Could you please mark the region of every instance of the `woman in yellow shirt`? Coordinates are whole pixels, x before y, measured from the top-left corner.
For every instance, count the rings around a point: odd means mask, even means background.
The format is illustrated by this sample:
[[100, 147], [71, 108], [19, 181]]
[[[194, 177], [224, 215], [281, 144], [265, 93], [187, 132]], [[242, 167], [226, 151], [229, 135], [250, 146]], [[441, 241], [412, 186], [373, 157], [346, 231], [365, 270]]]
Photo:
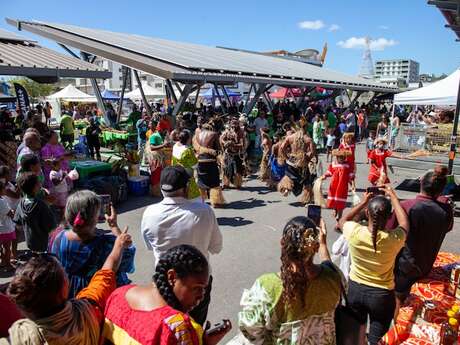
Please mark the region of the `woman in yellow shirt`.
[[[369, 344], [373, 345], [378, 343], [381, 338], [388, 330], [394, 315], [396, 304], [394, 289], [394, 269], [396, 257], [404, 245], [409, 225], [408, 218], [395, 193], [391, 187], [385, 187], [385, 192], [389, 199], [382, 195], [376, 196], [367, 192], [363, 201], [340, 219], [339, 226], [348, 242], [351, 259], [350, 284], [349, 282], [348, 299], [349, 305], [360, 317], [360, 322], [365, 325], [369, 315], [370, 325], [368, 337]], [[384, 229], [391, 214], [392, 205], [400, 227], [390, 231]], [[368, 227], [351, 220], [364, 210], [368, 219]]]

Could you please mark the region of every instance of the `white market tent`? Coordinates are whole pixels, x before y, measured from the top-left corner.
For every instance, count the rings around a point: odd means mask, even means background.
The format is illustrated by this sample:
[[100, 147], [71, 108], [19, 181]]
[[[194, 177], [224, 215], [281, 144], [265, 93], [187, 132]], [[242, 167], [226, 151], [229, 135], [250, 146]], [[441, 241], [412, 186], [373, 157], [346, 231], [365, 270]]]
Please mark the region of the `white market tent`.
[[[165, 93], [161, 90], [153, 87], [146, 83], [147, 82], [142, 82], [142, 88], [147, 99], [157, 99], [166, 97]], [[139, 88], [136, 88], [136, 89], [130, 92], [125, 94], [124, 97], [127, 98], [134, 100], [138, 100], [142, 99], [142, 97], [141, 92]]]
[[460, 69], [458, 69], [447, 77], [439, 81], [422, 88], [400, 93], [394, 95], [394, 104], [421, 105], [440, 105], [438, 106], [456, 105], [460, 79]]
[[48, 96], [47, 98], [52, 99], [58, 99], [62, 101], [77, 102], [96, 102], [96, 97], [92, 96], [81, 91], [73, 86], [73, 85], [70, 84], [64, 88], [56, 93]]

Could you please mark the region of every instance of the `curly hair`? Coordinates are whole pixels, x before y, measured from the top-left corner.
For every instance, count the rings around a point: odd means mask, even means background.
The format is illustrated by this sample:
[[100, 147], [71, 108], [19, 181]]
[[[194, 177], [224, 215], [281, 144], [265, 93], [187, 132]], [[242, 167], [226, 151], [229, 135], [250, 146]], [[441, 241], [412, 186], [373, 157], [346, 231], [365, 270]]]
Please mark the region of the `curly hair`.
[[209, 267], [208, 262], [204, 255], [199, 250], [192, 246], [188, 245], [180, 245], [170, 249], [160, 257], [160, 258], [153, 276], [153, 280], [158, 290], [168, 305], [177, 310], [184, 311], [180, 302], [174, 294], [173, 287], [168, 280], [167, 273], [170, 269], [174, 270], [179, 278], [185, 278], [189, 276], [194, 276], [209, 272]]
[[284, 229], [281, 243], [281, 277], [283, 288], [282, 299], [287, 304], [292, 304], [298, 299], [303, 305], [304, 301], [303, 297], [307, 286], [308, 280], [306, 271], [306, 267], [310, 265], [315, 254], [319, 248], [319, 243], [318, 238], [319, 232], [313, 221], [307, 217], [299, 216], [291, 219], [286, 225]]
[[64, 270], [58, 261], [52, 256], [48, 254], [39, 254], [39, 256], [33, 257], [17, 269], [15, 274], [7, 290], [7, 294], [12, 300], [21, 310], [38, 318], [46, 317], [50, 312], [55, 310], [57, 299], [63, 287], [66, 278]]
[[391, 204], [389, 200], [383, 196], [376, 196], [369, 201], [367, 208], [369, 216], [369, 220], [372, 224], [372, 231], [371, 233], [374, 251], [377, 252], [377, 235], [379, 230], [383, 230], [391, 214]]

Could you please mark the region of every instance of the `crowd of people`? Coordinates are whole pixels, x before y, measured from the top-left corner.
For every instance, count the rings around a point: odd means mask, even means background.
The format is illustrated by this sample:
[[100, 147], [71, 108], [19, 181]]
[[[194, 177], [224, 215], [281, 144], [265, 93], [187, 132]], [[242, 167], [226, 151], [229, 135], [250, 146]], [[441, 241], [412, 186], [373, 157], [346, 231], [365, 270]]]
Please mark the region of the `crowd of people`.
[[[210, 254], [219, 254], [225, 245], [213, 208], [225, 206], [224, 189], [243, 188], [244, 180], [254, 173], [270, 188], [285, 196], [295, 194], [303, 204], [322, 203], [321, 183], [331, 177], [325, 207], [332, 209], [337, 222], [335, 229], [342, 234], [332, 248], [332, 256], [340, 258], [338, 267], [333, 263], [326, 240], [328, 232], [324, 221], [301, 216], [287, 220], [281, 236], [280, 272], [267, 273], [257, 278], [250, 289], [243, 292], [236, 334], [230, 344], [336, 344], [335, 312], [346, 296], [346, 307], [353, 311], [357, 324], [364, 328], [369, 321], [367, 340], [373, 345], [387, 332], [401, 305], [408, 296], [412, 285], [430, 272], [445, 236], [453, 227], [452, 205], [442, 194], [447, 182], [447, 169], [439, 166], [420, 178], [420, 193], [416, 198], [401, 202], [389, 184], [386, 159], [394, 154], [390, 150], [394, 116], [389, 126], [385, 107], [365, 106], [349, 110], [313, 101], [303, 113], [294, 102], [278, 102], [271, 111], [260, 101], [253, 114], [241, 114], [236, 104], [225, 115], [210, 107], [194, 112], [183, 112], [173, 122], [167, 113], [134, 109], [130, 120], [137, 131], [138, 150], [150, 173], [151, 194], [164, 198], [145, 209], [140, 226], [143, 241], [152, 254], [152, 283], [145, 285], [134, 285], [127, 275], [134, 272], [136, 249], [127, 227], [121, 228], [115, 207], [104, 209], [100, 196], [89, 190], [72, 190], [73, 176], [68, 164], [74, 139], [74, 118], [69, 114], [62, 117], [59, 133], [51, 130], [38, 113], [30, 116], [29, 126], [19, 132], [6, 113], [0, 116], [2, 136], [12, 143], [17, 136], [22, 137], [13, 166], [7, 159], [0, 168], [0, 237], [2, 270], [16, 270], [13, 277], [0, 294], [2, 313], [0, 317], [0, 343], [19, 344], [196, 344], [215, 345], [233, 328], [229, 320], [212, 329], [207, 319], [214, 282], [209, 260]], [[356, 194], [356, 144], [365, 140], [369, 165], [369, 188], [354, 208], [345, 211], [349, 192]], [[88, 126], [85, 133], [90, 156], [100, 159], [100, 115], [88, 111]], [[24, 235], [28, 251], [24, 257], [18, 257], [17, 242]], [[372, 112], [383, 115], [374, 132], [368, 128]], [[324, 153], [330, 166], [322, 172], [319, 153]], [[102, 214], [109, 230], [98, 229]]]

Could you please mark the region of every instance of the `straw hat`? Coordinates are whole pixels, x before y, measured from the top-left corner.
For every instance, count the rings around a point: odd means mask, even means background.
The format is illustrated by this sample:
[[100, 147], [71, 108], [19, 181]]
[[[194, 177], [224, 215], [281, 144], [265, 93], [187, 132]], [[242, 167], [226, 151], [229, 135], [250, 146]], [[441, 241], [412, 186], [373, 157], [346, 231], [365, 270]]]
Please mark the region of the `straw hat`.
[[351, 152], [349, 150], [345, 150], [335, 149], [332, 151], [332, 155], [338, 157], [347, 157], [351, 155]]
[[374, 144], [375, 145], [376, 145], [381, 142], [385, 145], [388, 144], [388, 139], [387, 139], [384, 137], [379, 137], [375, 139]]

